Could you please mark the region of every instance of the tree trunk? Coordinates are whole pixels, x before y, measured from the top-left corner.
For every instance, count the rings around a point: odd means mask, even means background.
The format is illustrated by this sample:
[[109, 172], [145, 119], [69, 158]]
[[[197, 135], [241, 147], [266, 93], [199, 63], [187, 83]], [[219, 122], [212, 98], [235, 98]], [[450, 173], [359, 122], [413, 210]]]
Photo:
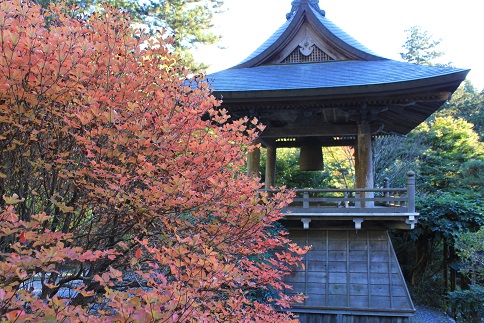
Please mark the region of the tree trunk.
[[414, 267], [412, 271], [411, 284], [414, 286], [421, 280], [424, 274], [429, 262], [431, 258], [430, 245], [430, 240], [427, 235], [423, 235], [417, 239], [416, 244], [416, 262]]

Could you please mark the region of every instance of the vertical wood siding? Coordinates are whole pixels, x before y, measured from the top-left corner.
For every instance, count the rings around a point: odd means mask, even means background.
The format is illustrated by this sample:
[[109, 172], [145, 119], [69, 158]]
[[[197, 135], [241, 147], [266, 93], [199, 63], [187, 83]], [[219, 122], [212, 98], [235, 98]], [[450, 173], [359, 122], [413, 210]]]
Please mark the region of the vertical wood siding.
[[303, 314], [299, 314], [299, 321], [303, 323], [412, 323], [414, 322], [413, 318], [405, 317], [391, 317], [379, 316], [347, 315], [339, 314], [341, 315], [331, 314], [321, 314], [305, 313]]
[[[294, 230], [289, 233], [292, 240], [300, 245], [311, 245], [312, 249], [304, 257], [305, 267], [294, 268], [293, 272], [284, 280], [294, 288], [286, 290], [286, 294], [304, 293], [307, 297], [303, 304], [294, 305], [294, 313], [299, 309], [331, 312], [333, 309], [336, 316], [326, 315], [324, 320], [318, 321], [313, 314], [303, 314], [306, 318], [304, 322], [332, 322], [345, 311], [367, 313], [384, 312], [391, 313], [386, 316], [399, 316], [398, 312], [405, 316], [411, 315], [414, 308], [387, 232], [383, 231], [342, 231], [320, 230]], [[343, 322], [376, 322], [374, 316], [347, 316], [347, 320], [352, 317], [351, 321], [346, 320]], [[400, 322], [398, 317], [387, 317], [383, 322]]]

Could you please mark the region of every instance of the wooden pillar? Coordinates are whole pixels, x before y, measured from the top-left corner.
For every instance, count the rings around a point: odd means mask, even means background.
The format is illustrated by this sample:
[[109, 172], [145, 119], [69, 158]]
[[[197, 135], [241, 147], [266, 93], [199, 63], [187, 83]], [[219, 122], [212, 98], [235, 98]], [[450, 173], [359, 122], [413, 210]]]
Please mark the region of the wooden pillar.
[[[363, 121], [358, 124], [358, 132], [356, 150], [355, 166], [356, 184], [356, 188], [374, 188], [373, 164], [372, 157], [372, 142], [370, 125], [367, 121]], [[363, 193], [361, 197], [370, 198], [374, 198], [374, 193]], [[373, 203], [369, 202], [363, 202], [362, 207], [373, 207]]]
[[276, 177], [275, 179], [276, 169], [276, 145], [272, 145], [267, 147], [266, 163], [265, 180], [265, 188], [270, 190], [271, 186], [275, 188]]
[[250, 176], [259, 177], [260, 175], [260, 148], [257, 147], [257, 148], [252, 149], [254, 150], [248, 152], [247, 159], [247, 174]]
[[409, 171], [408, 173], [407, 171], [407, 195], [408, 203], [407, 208], [409, 213], [415, 213], [415, 174], [413, 171]]

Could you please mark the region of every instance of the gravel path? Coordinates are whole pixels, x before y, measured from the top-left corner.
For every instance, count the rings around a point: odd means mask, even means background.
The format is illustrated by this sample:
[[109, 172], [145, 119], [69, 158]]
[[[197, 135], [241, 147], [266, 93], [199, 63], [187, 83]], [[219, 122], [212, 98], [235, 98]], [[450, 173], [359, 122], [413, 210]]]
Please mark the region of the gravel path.
[[424, 307], [420, 306], [416, 306], [417, 311], [416, 312], [415, 316], [416, 320], [416, 323], [455, 323], [455, 320], [451, 318], [445, 313], [439, 310]]

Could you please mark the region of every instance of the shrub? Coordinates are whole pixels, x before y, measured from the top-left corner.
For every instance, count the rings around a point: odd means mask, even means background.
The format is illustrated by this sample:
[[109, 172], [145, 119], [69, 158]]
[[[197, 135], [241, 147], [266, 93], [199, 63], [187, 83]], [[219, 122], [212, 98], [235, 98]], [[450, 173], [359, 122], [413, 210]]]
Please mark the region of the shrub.
[[478, 285], [471, 285], [469, 290], [458, 290], [453, 292], [449, 292], [447, 297], [449, 304], [449, 312], [454, 319], [458, 322], [467, 322], [471, 323], [477, 322], [481, 322], [480, 318], [484, 318], [484, 286]]

